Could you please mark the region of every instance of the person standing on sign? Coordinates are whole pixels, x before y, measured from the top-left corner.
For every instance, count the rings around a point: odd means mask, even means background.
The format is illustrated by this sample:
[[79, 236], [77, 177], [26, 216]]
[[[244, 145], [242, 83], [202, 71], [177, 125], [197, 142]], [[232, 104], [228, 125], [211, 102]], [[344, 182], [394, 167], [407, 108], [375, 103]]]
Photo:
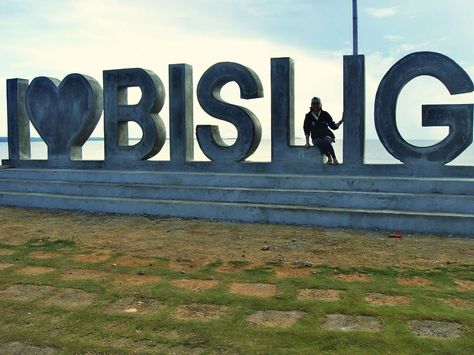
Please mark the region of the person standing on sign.
[[335, 134], [330, 130], [337, 130], [343, 122], [343, 118], [337, 123], [334, 122], [330, 114], [322, 109], [321, 99], [317, 97], [312, 97], [310, 112], [306, 114], [304, 122], [304, 129], [306, 141], [305, 147], [309, 149], [310, 145], [309, 141], [310, 135], [314, 146], [318, 148], [322, 155], [326, 155], [328, 159], [327, 164], [331, 165], [335, 165], [339, 164], [332, 144], [335, 140]]

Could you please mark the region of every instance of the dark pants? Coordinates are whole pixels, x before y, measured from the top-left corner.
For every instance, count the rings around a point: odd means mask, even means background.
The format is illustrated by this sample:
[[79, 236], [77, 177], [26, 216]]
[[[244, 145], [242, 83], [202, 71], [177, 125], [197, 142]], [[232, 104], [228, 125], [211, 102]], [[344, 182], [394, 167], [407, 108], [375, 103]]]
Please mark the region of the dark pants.
[[326, 137], [313, 139], [313, 145], [314, 145], [318, 148], [321, 153], [321, 155], [325, 155], [329, 158], [336, 159], [336, 156], [334, 150], [332, 146], [332, 141], [330, 137], [326, 136], [324, 136]]

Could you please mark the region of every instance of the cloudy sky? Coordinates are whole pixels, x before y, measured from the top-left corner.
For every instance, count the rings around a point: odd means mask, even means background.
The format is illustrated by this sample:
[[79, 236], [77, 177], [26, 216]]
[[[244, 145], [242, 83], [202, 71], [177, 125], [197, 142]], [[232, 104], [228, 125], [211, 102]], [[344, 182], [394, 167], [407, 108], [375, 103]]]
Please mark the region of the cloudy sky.
[[[351, 0], [100, 0], [0, 0], [0, 79], [3, 83], [0, 88], [0, 135], [6, 136], [6, 104], [5, 81], [8, 77], [32, 79], [37, 76], [47, 76], [61, 79], [73, 72], [91, 75], [102, 83], [102, 70], [135, 67], [141, 67], [155, 71], [167, 88], [168, 63], [188, 63], [193, 65], [195, 85], [206, 68], [220, 61], [235, 61], [250, 67], [258, 74], [264, 85], [265, 98], [248, 101], [240, 100], [236, 84], [229, 84], [224, 88], [223, 97], [229, 101], [246, 106], [258, 116], [264, 129], [264, 138], [270, 138], [270, 58], [288, 56], [295, 59], [296, 77], [296, 94], [297, 136], [302, 136], [300, 128], [311, 97], [320, 96], [326, 109], [338, 120], [342, 113], [342, 56], [352, 53]], [[376, 138], [373, 122], [373, 100], [380, 80], [390, 67], [410, 52], [428, 50], [446, 54], [459, 63], [474, 79], [474, 0], [359, 0], [360, 42], [360, 53], [366, 55], [367, 75], [367, 138]], [[421, 105], [431, 103], [474, 103], [474, 94], [450, 97], [445, 88], [433, 78], [420, 78], [407, 85], [401, 96], [398, 109], [398, 121], [401, 133], [409, 140], [424, 138], [441, 138], [448, 132], [442, 128], [421, 128]], [[209, 117], [195, 104], [195, 123], [218, 123], [225, 137], [235, 135], [235, 130], [229, 125]], [[168, 113], [166, 104], [161, 115], [167, 126]], [[93, 136], [103, 135], [101, 122]], [[134, 129], [132, 135], [139, 136], [138, 130]]]

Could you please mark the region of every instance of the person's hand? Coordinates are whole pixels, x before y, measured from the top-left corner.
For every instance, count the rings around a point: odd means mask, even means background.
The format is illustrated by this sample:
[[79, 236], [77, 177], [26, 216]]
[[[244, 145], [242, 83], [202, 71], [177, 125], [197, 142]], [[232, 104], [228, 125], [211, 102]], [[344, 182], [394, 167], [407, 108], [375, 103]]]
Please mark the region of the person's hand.
[[306, 149], [309, 149], [310, 147], [309, 143], [306, 143], [305, 146]]

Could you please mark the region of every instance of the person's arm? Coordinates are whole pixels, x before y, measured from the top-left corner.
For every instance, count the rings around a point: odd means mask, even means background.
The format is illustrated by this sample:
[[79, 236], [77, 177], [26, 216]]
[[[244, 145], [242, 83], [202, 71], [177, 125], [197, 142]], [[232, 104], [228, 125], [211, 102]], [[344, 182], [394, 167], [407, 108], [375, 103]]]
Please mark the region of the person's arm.
[[307, 114], [304, 121], [304, 125], [303, 127], [305, 135], [305, 148], [309, 148], [310, 147], [309, 140], [311, 129], [310, 119]]
[[329, 113], [327, 113], [326, 119], [329, 127], [334, 130], [337, 130], [342, 123], [343, 122], [342, 120], [340, 121], [341, 122], [335, 123], [333, 119]]
[[340, 127], [344, 121], [344, 112], [343, 112], [341, 120], [336, 124], [339, 129], [339, 125]]

